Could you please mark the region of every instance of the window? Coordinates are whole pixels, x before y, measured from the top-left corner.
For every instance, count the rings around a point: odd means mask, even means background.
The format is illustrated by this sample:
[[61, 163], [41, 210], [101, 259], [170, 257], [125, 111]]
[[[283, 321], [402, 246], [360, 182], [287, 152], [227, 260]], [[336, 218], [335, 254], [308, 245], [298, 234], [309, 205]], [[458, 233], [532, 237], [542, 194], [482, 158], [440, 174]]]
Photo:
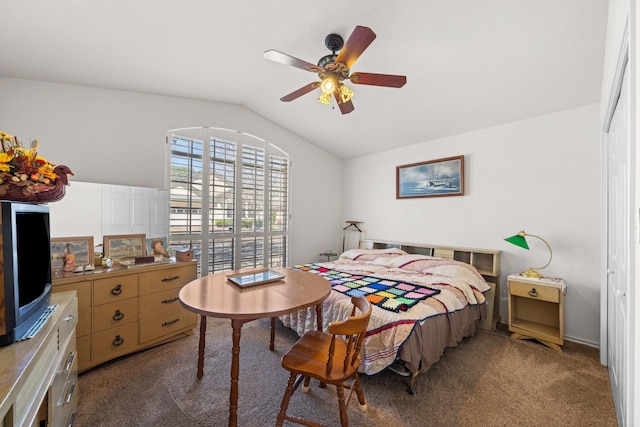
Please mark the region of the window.
[[229, 269], [287, 266], [288, 262], [289, 186], [289, 174], [290, 162], [287, 155], [272, 145], [255, 137], [237, 132], [212, 128], [171, 130], [167, 139], [170, 149], [170, 246], [175, 249], [188, 248], [194, 250], [194, 257], [199, 260], [201, 275]]

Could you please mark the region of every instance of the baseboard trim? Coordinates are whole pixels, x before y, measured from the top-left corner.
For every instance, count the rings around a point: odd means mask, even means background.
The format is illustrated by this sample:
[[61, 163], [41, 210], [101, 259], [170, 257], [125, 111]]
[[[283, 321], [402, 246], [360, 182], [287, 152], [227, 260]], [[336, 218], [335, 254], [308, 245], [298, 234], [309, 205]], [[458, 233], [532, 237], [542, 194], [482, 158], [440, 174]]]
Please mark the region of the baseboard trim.
[[600, 347], [598, 343], [593, 343], [595, 342], [588, 341], [573, 337], [570, 337], [565, 335], [564, 340], [584, 345], [598, 349], [600, 349]]
[[[589, 341], [573, 337], [565, 335], [564, 340], [583, 345], [598, 349], [600, 349], [600, 347], [599, 343], [596, 343]], [[504, 325], [508, 331], [508, 323], [503, 322], [499, 322]]]

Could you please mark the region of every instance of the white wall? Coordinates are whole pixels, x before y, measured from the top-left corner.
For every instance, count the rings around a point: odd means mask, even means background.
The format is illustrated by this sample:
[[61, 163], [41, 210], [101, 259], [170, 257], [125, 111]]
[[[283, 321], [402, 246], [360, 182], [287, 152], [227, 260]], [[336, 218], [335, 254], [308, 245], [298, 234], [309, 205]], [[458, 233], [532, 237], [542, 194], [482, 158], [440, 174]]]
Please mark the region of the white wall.
[[0, 113], [2, 131], [19, 136], [25, 143], [32, 139], [40, 140], [40, 154], [55, 163], [68, 165], [76, 173], [67, 192], [74, 192], [73, 180], [147, 187], [160, 187], [164, 184], [165, 165], [165, 132], [171, 129], [202, 126], [220, 127], [245, 132], [262, 138], [288, 153], [293, 161], [292, 174], [292, 204], [291, 263], [323, 260], [318, 254], [329, 248], [337, 250], [340, 243], [341, 219], [339, 209], [321, 197], [330, 190], [334, 199], [340, 199], [342, 186], [342, 161], [312, 144], [239, 105], [208, 102], [189, 99], [6, 78], [0, 78]]
[[[546, 247], [536, 239], [530, 241], [531, 250], [527, 251], [503, 241], [504, 237], [510, 236], [522, 229], [545, 238], [553, 248], [553, 262], [542, 272], [548, 276], [561, 277], [568, 281], [569, 287], [566, 297], [566, 337], [598, 346], [599, 336], [600, 286], [599, 282], [601, 201], [599, 103], [583, 107], [376, 154], [345, 161], [344, 218], [362, 221], [367, 237], [400, 241], [496, 249], [502, 250], [501, 317], [506, 320], [506, 275], [531, 267], [544, 265], [549, 257]], [[395, 200], [395, 178], [396, 166], [457, 155], [465, 155], [465, 196]]]

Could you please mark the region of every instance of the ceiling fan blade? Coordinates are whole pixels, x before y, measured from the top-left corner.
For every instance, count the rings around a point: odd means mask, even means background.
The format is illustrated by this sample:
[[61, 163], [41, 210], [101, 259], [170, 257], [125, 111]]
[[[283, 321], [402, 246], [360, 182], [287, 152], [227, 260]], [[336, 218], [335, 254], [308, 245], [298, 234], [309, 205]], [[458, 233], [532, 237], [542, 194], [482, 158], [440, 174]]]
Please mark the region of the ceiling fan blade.
[[359, 84], [379, 86], [398, 88], [402, 87], [406, 82], [406, 76], [398, 75], [394, 75], [370, 73], [356, 73], [351, 74], [349, 78], [353, 84]]
[[335, 62], [341, 62], [345, 63], [347, 68], [351, 68], [353, 64], [370, 44], [371, 44], [376, 37], [376, 35], [370, 28], [362, 26], [356, 26], [354, 30], [336, 58]]
[[354, 106], [351, 100], [350, 100], [346, 102], [342, 103], [339, 96], [338, 91], [334, 91], [334, 97], [337, 103], [342, 114], [347, 114], [353, 111], [354, 110]]
[[316, 72], [321, 71], [321, 68], [316, 65], [296, 58], [278, 51], [274, 50], [269, 50], [264, 52], [264, 58], [269, 60], [302, 69], [307, 71]]
[[296, 99], [301, 96], [306, 94], [319, 87], [320, 86], [320, 82], [313, 82], [283, 97], [279, 99], [284, 102], [289, 102]]

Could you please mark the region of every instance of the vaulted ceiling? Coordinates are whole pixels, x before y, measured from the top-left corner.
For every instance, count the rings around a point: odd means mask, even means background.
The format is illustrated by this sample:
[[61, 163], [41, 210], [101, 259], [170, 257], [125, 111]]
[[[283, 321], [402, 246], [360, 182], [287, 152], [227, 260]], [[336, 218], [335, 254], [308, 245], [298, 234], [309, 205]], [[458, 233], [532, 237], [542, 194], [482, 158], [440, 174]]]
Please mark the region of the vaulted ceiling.
[[[312, 2], [301, 0], [272, 0], [268, 1], [172, 0], [3, 0], [0, 4], [0, 76], [141, 92], [239, 104], [342, 158], [350, 158], [585, 105], [600, 100], [608, 5], [607, 0], [436, 0], [372, 1], [360, 0]], [[318, 78], [312, 73], [263, 59], [264, 50], [274, 49], [314, 64], [330, 51], [323, 45], [327, 34], [336, 33], [347, 39], [356, 25], [369, 26], [378, 36], [351, 67], [351, 71], [407, 75], [407, 84], [399, 89], [352, 84], [354, 111], [343, 116], [335, 105], [320, 105], [317, 90], [286, 104], [278, 99]]]

